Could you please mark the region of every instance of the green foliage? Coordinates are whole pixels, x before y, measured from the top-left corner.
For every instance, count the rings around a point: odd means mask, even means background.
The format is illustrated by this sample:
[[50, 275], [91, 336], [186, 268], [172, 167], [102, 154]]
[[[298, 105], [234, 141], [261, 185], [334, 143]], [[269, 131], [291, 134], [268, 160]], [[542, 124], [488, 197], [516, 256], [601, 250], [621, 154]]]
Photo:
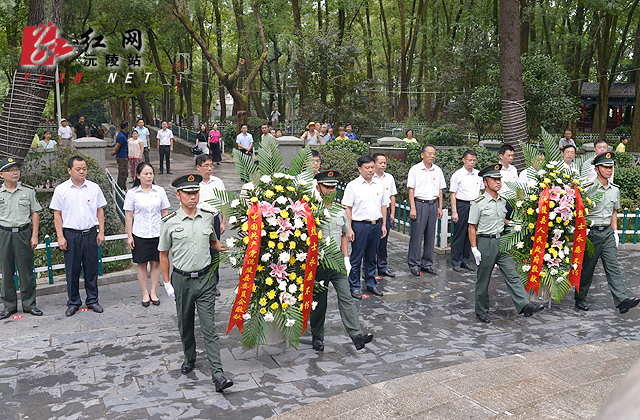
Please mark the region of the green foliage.
[[[615, 184], [620, 187], [620, 191], [621, 199], [626, 199], [635, 202], [640, 200], [640, 167], [633, 166], [629, 167], [615, 167], [614, 180]], [[629, 208], [636, 208], [633, 206]]]
[[412, 165], [421, 161], [422, 159], [421, 155], [421, 151], [423, 146], [426, 142], [420, 142], [416, 143], [399, 143], [392, 146], [395, 148], [407, 148], [407, 157], [406, 161]]
[[621, 134], [631, 135], [632, 127], [630, 126], [617, 126], [613, 131], [614, 134], [616, 134], [623, 135]]
[[[226, 150], [231, 150], [235, 148], [237, 149], [236, 142], [237, 133], [236, 128], [237, 116], [229, 116], [226, 120], [234, 123], [226, 126], [221, 132], [221, 142], [223, 142]], [[247, 131], [252, 135], [254, 142], [254, 147], [259, 148], [262, 133], [261, 130], [261, 125], [265, 121], [257, 117], [250, 117], [247, 118]]]
[[358, 140], [353, 140], [349, 139], [341, 140], [335, 139], [319, 149], [329, 150], [342, 151], [356, 154], [358, 157], [364, 155], [368, 154], [368, 145]]
[[321, 168], [323, 170], [327, 170], [332, 169], [340, 172], [341, 175], [339, 179], [340, 182], [345, 184], [358, 177], [359, 173], [357, 169], [357, 158], [362, 155], [343, 149], [328, 149], [327, 147], [333, 143], [332, 141], [325, 146], [318, 148], [322, 159]]
[[621, 168], [625, 167], [627, 168], [636, 166], [633, 155], [626, 153], [616, 153], [614, 158], [616, 173]]
[[[89, 127], [93, 124], [101, 124], [110, 122], [107, 109], [102, 101], [94, 101], [94, 102], [87, 104], [74, 113], [69, 116], [70, 125], [73, 126], [78, 123], [80, 115], [85, 117], [85, 124]], [[130, 122], [131, 125], [135, 125], [135, 122]], [[58, 138], [55, 135], [54, 138]]]
[[236, 148], [236, 128], [235, 124], [228, 124], [221, 132], [221, 142], [224, 143], [225, 150], [230, 151]]
[[462, 146], [464, 143], [464, 138], [460, 127], [454, 124], [446, 124], [440, 126], [433, 130], [428, 130], [423, 141], [437, 146]]

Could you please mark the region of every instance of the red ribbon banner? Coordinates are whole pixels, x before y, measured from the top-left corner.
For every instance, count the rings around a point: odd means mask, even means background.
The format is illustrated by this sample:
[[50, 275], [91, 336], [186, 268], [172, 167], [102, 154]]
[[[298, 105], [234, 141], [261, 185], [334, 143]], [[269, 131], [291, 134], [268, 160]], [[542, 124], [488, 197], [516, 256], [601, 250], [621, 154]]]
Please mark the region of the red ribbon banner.
[[579, 291], [579, 287], [584, 253], [586, 246], [587, 227], [585, 217], [585, 208], [577, 186], [573, 187], [575, 191], [576, 203], [575, 207], [576, 211], [576, 220], [574, 234], [573, 246], [571, 260], [571, 264], [577, 264], [577, 268], [572, 268], [569, 275], [569, 285], [574, 285], [577, 293]]
[[249, 241], [245, 255], [241, 276], [235, 301], [232, 310], [227, 335], [235, 325], [242, 334], [244, 320], [243, 315], [246, 313], [252, 292], [260, 255], [261, 234], [262, 226], [262, 213], [258, 203], [254, 203], [248, 211], [248, 233]]
[[534, 239], [533, 250], [531, 260], [531, 265], [526, 290], [528, 291], [533, 287], [537, 295], [539, 291], [540, 279], [546, 246], [548, 233], [550, 193], [549, 188], [547, 185], [540, 195], [538, 208], [539, 212]]
[[313, 296], [314, 280], [318, 263], [318, 234], [317, 229], [313, 215], [308, 203], [305, 202], [304, 207], [305, 216], [307, 221], [308, 237], [310, 241], [307, 256], [305, 271], [303, 286], [303, 335], [306, 330], [307, 322], [312, 306]]

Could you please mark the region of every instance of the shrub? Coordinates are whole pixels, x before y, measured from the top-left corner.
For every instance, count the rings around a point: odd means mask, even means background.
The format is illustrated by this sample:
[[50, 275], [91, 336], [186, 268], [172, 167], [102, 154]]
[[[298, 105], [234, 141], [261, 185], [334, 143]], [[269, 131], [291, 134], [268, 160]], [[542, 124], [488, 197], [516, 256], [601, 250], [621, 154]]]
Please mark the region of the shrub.
[[464, 137], [462, 132], [458, 126], [454, 124], [447, 124], [441, 126], [434, 130], [428, 131], [425, 136], [425, 142], [428, 143], [439, 146], [462, 146], [464, 143]]
[[421, 155], [421, 150], [425, 142], [420, 142], [416, 143], [399, 143], [394, 145], [394, 148], [407, 148], [407, 157], [406, 161], [412, 165], [421, 161], [422, 160]]
[[336, 151], [342, 151], [356, 154], [358, 156], [356, 158], [366, 154], [368, 154], [368, 146], [367, 144], [357, 140], [345, 139], [347, 140], [339, 140], [335, 139], [324, 146], [321, 149]]
[[[619, 168], [625, 167], [629, 168], [630, 167], [635, 167], [635, 162], [633, 156], [633, 155], [626, 153], [617, 153], [614, 158], [616, 170]], [[617, 177], [613, 178], [617, 180]]]
[[327, 144], [327, 146], [319, 147], [322, 162], [321, 166], [322, 170], [328, 170], [330, 169], [339, 171], [341, 174], [339, 181], [345, 184], [356, 178], [360, 175], [357, 168], [357, 159], [362, 155], [343, 149], [329, 149], [328, 146], [332, 144], [335, 140]]
[[615, 168], [614, 179], [615, 183], [619, 186], [621, 199], [627, 199], [637, 201], [640, 199], [640, 167], [631, 166], [633, 167], [620, 167]]
[[[229, 116], [226, 120], [234, 123], [227, 125], [221, 133], [221, 141], [224, 142], [225, 149], [230, 151], [234, 148], [236, 148], [236, 139], [237, 135], [236, 130], [237, 116]], [[258, 148], [259, 146], [262, 133], [261, 130], [261, 126], [265, 121], [258, 117], [250, 116], [247, 120], [247, 126], [248, 132], [252, 135], [254, 142], [254, 147]]]

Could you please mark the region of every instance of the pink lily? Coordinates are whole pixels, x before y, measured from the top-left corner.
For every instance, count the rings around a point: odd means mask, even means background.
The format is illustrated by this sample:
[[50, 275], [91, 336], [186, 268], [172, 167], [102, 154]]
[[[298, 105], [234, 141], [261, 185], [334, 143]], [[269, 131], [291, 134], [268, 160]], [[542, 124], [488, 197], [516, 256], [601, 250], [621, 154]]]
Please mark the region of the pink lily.
[[558, 248], [563, 245], [565, 241], [561, 241], [560, 242], [559, 237], [554, 236], [552, 239], [552, 245], [550, 246]]
[[281, 209], [280, 209], [276, 207], [271, 203], [265, 202], [264, 201], [259, 203], [260, 208], [262, 212], [262, 216], [265, 217], [271, 217], [275, 215], [280, 213]]
[[295, 203], [290, 199], [289, 198], [290, 204], [290, 205], [286, 207], [290, 209], [295, 213], [295, 216], [301, 217], [305, 215], [305, 208], [304, 204], [305, 202], [301, 200], [296, 201]]
[[567, 185], [566, 184], [564, 188], [565, 192], [565, 196], [571, 199], [573, 199], [575, 196], [575, 190]]
[[550, 260], [549, 260], [547, 264], [550, 267], [558, 267], [561, 261], [561, 259], [559, 258], [554, 258]]
[[556, 210], [556, 212], [560, 213], [562, 219], [565, 220], [569, 219], [573, 212], [571, 199], [565, 196], [566, 197], [562, 197]]
[[286, 269], [286, 265], [279, 261], [275, 264], [270, 264], [270, 266], [271, 270], [270, 275], [278, 279], [281, 279], [287, 276]]
[[278, 230], [275, 232], [279, 234], [287, 231], [293, 229], [293, 227], [289, 221], [289, 219], [283, 219], [282, 217], [278, 217], [277, 221], [278, 225]]
[[557, 201], [560, 197], [560, 195], [563, 191], [561, 187], [557, 186], [554, 186], [550, 191], [550, 199], [554, 201]]

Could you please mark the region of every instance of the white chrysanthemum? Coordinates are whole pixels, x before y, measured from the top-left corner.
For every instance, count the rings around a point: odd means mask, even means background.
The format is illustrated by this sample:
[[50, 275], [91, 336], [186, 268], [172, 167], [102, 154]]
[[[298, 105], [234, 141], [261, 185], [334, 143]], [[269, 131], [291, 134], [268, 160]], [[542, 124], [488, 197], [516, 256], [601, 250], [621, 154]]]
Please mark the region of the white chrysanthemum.
[[550, 219], [553, 220], [554, 220], [557, 216], [556, 212], [552, 211], [549, 215]]
[[268, 262], [271, 256], [271, 254], [270, 253], [266, 253], [261, 256], [261, 261], [264, 262]]
[[328, 209], [325, 208], [323, 212], [325, 218], [330, 218], [330, 211], [329, 213]]
[[293, 319], [287, 319], [285, 326], [287, 327], [291, 327], [291, 326], [295, 325], [296, 321]]
[[307, 255], [307, 254], [303, 252], [301, 253], [296, 254], [296, 260], [299, 261], [304, 261], [306, 259]]
[[539, 214], [539, 208], [537, 208], [536, 207], [535, 212]]
[[529, 180], [527, 184], [528, 187], [531, 188], [535, 188], [537, 186], [537, 182], [534, 180]]
[[556, 275], [558, 272], [558, 270], [554, 268], [550, 270], [550, 274], [552, 275]]
[[263, 175], [260, 179], [261, 182], [266, 183], [270, 183], [271, 181], [271, 177], [268, 175]]
[[332, 237], [331, 236], [327, 236], [325, 239], [325, 241], [326, 245], [330, 245], [332, 240]]
[[266, 315], [265, 313], [264, 320], [267, 322], [272, 322], [274, 321], [274, 317], [272, 313], [267, 313]]
[[275, 201], [280, 204], [283, 205], [287, 203], [287, 198], [283, 196], [279, 196]]
[[251, 182], [245, 183], [242, 187], [243, 190], [253, 190], [255, 187], [253, 183]]
[[553, 258], [552, 257], [549, 253], [545, 253], [544, 257], [544, 261], [549, 261]]
[[324, 257], [325, 253], [323, 249], [321, 249], [318, 254], [319, 258], [320, 259], [324, 259]]
[[294, 221], [293, 225], [295, 229], [300, 229], [304, 227], [304, 223], [302, 219], [303, 218], [297, 217], [293, 219], [295, 220]]
[[297, 298], [294, 296], [289, 296], [285, 303], [287, 303], [291, 306], [295, 305], [297, 302]]
[[284, 176], [286, 179], [293, 180], [297, 178], [293, 176], [288, 174], [286, 174]]
[[295, 284], [290, 284], [288, 288], [289, 293], [293, 294], [294, 293], [297, 291], [297, 285]]
[[290, 233], [291, 232], [280, 232], [282, 233], [278, 234], [278, 237], [281, 242], [284, 242], [288, 240]]
[[590, 231], [590, 230], [588, 227], [586, 230], [587, 235], [589, 235]]
[[241, 317], [246, 321], [251, 319], [251, 314], [247, 313], [246, 313]]
[[557, 283], [560, 283], [564, 281], [564, 278], [562, 277], [558, 277], [556, 280]]
[[274, 173], [273, 176], [275, 178], [280, 178], [285, 177], [285, 174], [281, 173]]
[[227, 247], [233, 247], [234, 245], [235, 239], [233, 238], [228, 238], [227, 237], [226, 242]]
[[278, 223], [276, 218], [274, 217], [268, 217], [266, 220], [269, 225], [272, 226], [277, 226]]
[[279, 259], [282, 263], [288, 263], [290, 259], [291, 256], [290, 255], [288, 252], [284, 252], [280, 254]]
[[521, 242], [517, 242], [516, 247], [518, 249], [522, 249], [524, 246], [524, 242], [520, 241]]
[[564, 248], [564, 252], [565, 254], [569, 254], [570, 250], [566, 245]]
[[570, 226], [570, 233], [574, 233], [575, 229], [575, 228], [574, 226]]
[[261, 237], [267, 236], [265, 235], [267, 234], [266, 230], [262, 229], [261, 232]]
[[561, 229], [555, 228], [553, 231], [554, 236], [559, 237], [565, 232]]
[[302, 239], [300, 240], [306, 241], [307, 237], [307, 234], [306, 233], [302, 233], [300, 237]]
[[520, 200], [516, 202], [516, 206], [518, 207], [522, 207], [522, 206], [524, 203], [524, 201], [522, 200]]
[[537, 175], [541, 176], [546, 174], [546, 171], [544, 169], [540, 169], [537, 173]]
[[287, 285], [286, 281], [281, 281], [278, 286], [278, 289], [282, 291], [286, 291], [287, 287]]
[[316, 310], [315, 309], [318, 303], [317, 301], [313, 301], [312, 304], [312, 310]]
[[531, 268], [530, 265], [523, 265], [522, 268], [523, 272], [528, 272], [530, 269]]
[[233, 208], [237, 207], [240, 203], [241, 202], [237, 199], [233, 199], [230, 205]]
[[298, 181], [298, 185], [302, 186], [306, 186], [307, 184], [307, 182], [301, 179], [299, 180]]
[[229, 257], [229, 262], [230, 260], [231, 265], [236, 265], [237, 261], [238, 260], [234, 257]]
[[558, 253], [558, 257], [562, 259], [565, 257], [565, 254], [561, 249]]
[[514, 231], [516, 232], [520, 232], [522, 229], [522, 225], [517, 224], [517, 225], [514, 226]]
[[237, 220], [236, 216], [231, 216], [228, 220], [228, 221], [230, 224], [234, 224], [238, 221]]
[[323, 280], [318, 283], [323, 287], [324, 287], [324, 280]]

